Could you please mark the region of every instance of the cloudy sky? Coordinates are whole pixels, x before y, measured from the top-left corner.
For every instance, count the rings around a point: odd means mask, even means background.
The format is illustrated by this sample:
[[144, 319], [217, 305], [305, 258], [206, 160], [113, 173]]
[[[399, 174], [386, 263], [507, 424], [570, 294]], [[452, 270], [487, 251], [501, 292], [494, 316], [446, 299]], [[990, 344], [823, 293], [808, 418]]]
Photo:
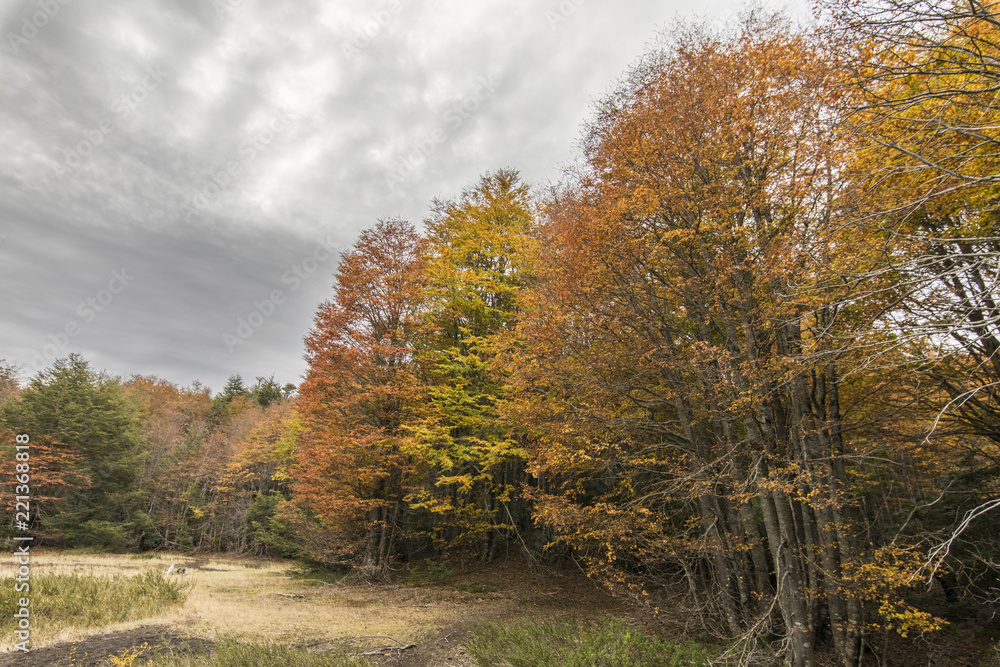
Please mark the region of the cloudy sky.
[[[694, 14], [686, 0], [374, 0], [130, 0], [0, 0], [0, 264], [0, 359], [22, 365], [25, 378], [73, 351], [114, 375], [153, 374], [184, 386], [197, 379], [217, 392], [231, 373], [298, 383], [304, 370], [302, 342], [318, 304], [330, 296], [337, 255], [379, 217], [402, 216], [419, 223], [433, 198], [452, 198], [484, 172], [511, 166], [536, 188], [558, 179], [575, 154], [576, 143], [593, 101], [606, 93], [661, 29]], [[741, 10], [732, 0], [704, 0], [695, 6], [701, 17], [724, 23]]]

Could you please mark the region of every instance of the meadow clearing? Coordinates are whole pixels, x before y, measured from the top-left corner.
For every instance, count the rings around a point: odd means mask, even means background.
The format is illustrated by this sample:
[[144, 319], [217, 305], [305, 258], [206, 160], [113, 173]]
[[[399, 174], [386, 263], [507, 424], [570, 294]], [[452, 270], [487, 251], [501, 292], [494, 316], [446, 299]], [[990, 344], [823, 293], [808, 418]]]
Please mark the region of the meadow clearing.
[[[44, 665], [358, 665], [619, 664], [623, 656], [632, 655], [638, 664], [652, 664], [643, 652], [662, 657], [660, 664], [699, 664], [704, 651], [696, 645], [682, 646], [645, 634], [636, 617], [578, 572], [533, 571], [521, 563], [508, 563], [461, 573], [433, 561], [399, 574], [396, 582], [376, 585], [332, 573], [308, 572], [292, 561], [194, 557], [169, 554], [143, 556], [40, 552], [32, 559], [31, 653], [11, 651], [13, 627], [8, 609], [14, 604], [14, 563], [9, 558], [0, 565], [0, 602], [3, 606], [4, 653], [0, 653], [0, 665], [34, 667]], [[184, 574], [164, 575], [171, 565]]]

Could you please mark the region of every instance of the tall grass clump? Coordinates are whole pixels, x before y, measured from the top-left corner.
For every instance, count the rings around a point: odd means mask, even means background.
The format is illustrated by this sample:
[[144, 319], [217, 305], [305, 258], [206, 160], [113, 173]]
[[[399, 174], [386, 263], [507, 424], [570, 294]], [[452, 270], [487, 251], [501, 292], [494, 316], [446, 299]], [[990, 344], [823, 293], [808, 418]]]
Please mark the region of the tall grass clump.
[[572, 620], [546, 622], [522, 620], [507, 624], [496, 622], [482, 624], [473, 631], [473, 637], [465, 646], [481, 667], [500, 665], [512, 667], [642, 667], [646, 666], [669, 667], [706, 666], [709, 654], [705, 647], [693, 642], [679, 644], [664, 638], [651, 635], [640, 628], [629, 627], [619, 619], [606, 615], [595, 624]]
[[243, 642], [230, 638], [219, 640], [211, 654], [194, 655], [189, 653], [176, 655], [156, 655], [153, 659], [153, 664], [157, 667], [259, 667], [272, 665], [286, 667], [372, 667], [372, 662], [342, 653], [326, 654], [312, 653], [300, 648], [285, 646], [274, 641], [254, 642]]
[[54, 634], [66, 628], [99, 628], [115, 623], [138, 620], [155, 614], [169, 606], [183, 603], [191, 586], [178, 577], [166, 577], [161, 571], [148, 571], [135, 575], [116, 574], [109, 576], [72, 573], [34, 573], [29, 580], [30, 590], [26, 592], [16, 592], [13, 578], [0, 579], [0, 633], [8, 638], [12, 637], [16, 619], [12, 616], [19, 607], [18, 600], [26, 596], [30, 601], [29, 609], [33, 639]]

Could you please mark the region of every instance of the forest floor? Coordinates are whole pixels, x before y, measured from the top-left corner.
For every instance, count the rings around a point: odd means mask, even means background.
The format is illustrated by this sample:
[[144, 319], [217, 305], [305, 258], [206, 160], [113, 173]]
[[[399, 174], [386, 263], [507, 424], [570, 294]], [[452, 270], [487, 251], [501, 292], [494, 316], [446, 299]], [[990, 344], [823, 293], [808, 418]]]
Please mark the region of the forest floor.
[[[378, 648], [387, 649], [371, 659], [374, 666], [429, 667], [468, 667], [475, 664], [463, 646], [479, 623], [495, 621], [505, 623], [521, 618], [545, 622], [568, 618], [588, 621], [610, 614], [635, 627], [643, 623], [638, 610], [613, 598], [578, 570], [531, 569], [525, 562], [512, 560], [463, 570], [458, 565], [425, 564], [397, 573], [392, 583], [374, 584], [348, 580], [332, 573], [306, 573], [292, 561], [156, 554], [151, 557], [49, 552], [37, 552], [32, 555], [32, 572], [74, 572], [82, 574], [116, 574], [185, 568], [178, 578], [190, 587], [185, 602], [138, 621], [91, 628], [70, 627], [46, 636], [32, 635], [31, 653], [13, 652], [10, 644], [0, 647], [0, 667], [109, 666], [109, 657], [145, 643], [163, 653], [210, 651], [215, 643], [226, 638], [249, 642], [269, 641], [315, 651], [342, 650], [356, 654]], [[1000, 654], [992, 647], [1000, 645], [1000, 615], [983, 609], [962, 611], [942, 606], [931, 610], [950, 621], [943, 632], [904, 639], [894, 635], [876, 653], [891, 656], [889, 663], [897, 666], [974, 667], [1000, 664]], [[657, 629], [686, 641], [681, 610], [664, 606]], [[0, 580], [11, 577], [15, 567], [13, 559], [0, 559]], [[873, 655], [865, 664], [885, 664]]]
[[[382, 647], [415, 645], [404, 650], [388, 650], [372, 664], [409, 666], [474, 665], [462, 646], [474, 626], [483, 621], [526, 617], [543, 621], [569, 617], [591, 620], [610, 613], [632, 624], [640, 623], [633, 613], [577, 571], [532, 570], [525, 563], [512, 561], [463, 571], [455, 565], [448, 576], [422, 565], [412, 573], [400, 573], [397, 583], [377, 584], [339, 581], [335, 574], [302, 576], [291, 561], [240, 559], [225, 557], [200, 558], [160, 553], [151, 558], [50, 552], [33, 555], [32, 571], [76, 572], [89, 574], [139, 572], [150, 569], [186, 568], [181, 576], [192, 587], [185, 603], [139, 621], [89, 629], [70, 628], [48, 637], [32, 637], [31, 653], [0, 652], [0, 667], [33, 667], [107, 665], [109, 656], [146, 643], [170, 651], [187, 648], [210, 649], [213, 642], [222, 637], [259, 641], [268, 639], [298, 647], [344, 647], [356, 652]], [[0, 577], [11, 576], [12, 564], [1, 563]]]

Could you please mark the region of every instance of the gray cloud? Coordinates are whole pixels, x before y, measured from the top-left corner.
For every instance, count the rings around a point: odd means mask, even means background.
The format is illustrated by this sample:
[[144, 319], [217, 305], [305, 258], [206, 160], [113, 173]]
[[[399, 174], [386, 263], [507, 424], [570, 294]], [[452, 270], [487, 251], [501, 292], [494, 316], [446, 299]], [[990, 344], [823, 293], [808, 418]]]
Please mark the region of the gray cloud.
[[[81, 328], [59, 352], [79, 351], [108, 372], [155, 374], [183, 385], [197, 379], [218, 390], [231, 373], [297, 382], [303, 370], [302, 343], [318, 303], [329, 297], [336, 260], [331, 257], [295, 289], [283, 276], [311, 254], [319, 240], [342, 249], [377, 218], [397, 215], [420, 221], [433, 197], [453, 197], [485, 171], [512, 166], [538, 186], [556, 178], [569, 160], [593, 99], [605, 93], [661, 27], [687, 12], [686, 3], [643, 0], [624, 5], [608, 0], [405, 1], [385, 2], [266, 2], [262, 0], [142, 0], [132, 1], [11, 2], [0, 8], [0, 143], [0, 306], [0, 357], [27, 365], [72, 320]], [[286, 300], [232, 352], [223, 340], [275, 289], [281, 289]], [[83, 322], [77, 307], [107, 288], [112, 272], [124, 268], [136, 276], [91, 322]], [[699, 10], [722, 17], [739, 11], [734, 1], [713, 0]], [[414, 168], [392, 187], [386, 176], [408, 161]], [[44, 24], [28, 40], [24, 21]], [[290, 120], [274, 132], [281, 113]], [[483, 80], [496, 82], [484, 95]]]

